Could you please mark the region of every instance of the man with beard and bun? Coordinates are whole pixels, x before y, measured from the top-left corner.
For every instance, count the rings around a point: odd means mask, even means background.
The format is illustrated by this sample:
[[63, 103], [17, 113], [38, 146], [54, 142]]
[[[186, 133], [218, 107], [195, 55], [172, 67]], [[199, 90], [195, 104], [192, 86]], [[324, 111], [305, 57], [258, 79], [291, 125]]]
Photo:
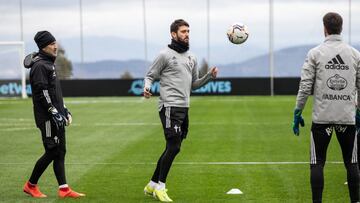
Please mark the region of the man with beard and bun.
[[57, 56], [57, 52], [58, 46], [54, 37], [49, 31], [40, 31], [35, 35], [34, 39], [39, 49], [39, 53], [33, 53], [27, 56], [24, 61], [24, 66], [30, 69], [30, 81], [32, 92], [32, 97], [34, 114], [36, 126], [40, 129], [45, 153], [40, 157], [36, 163], [29, 180], [24, 184], [23, 191], [35, 198], [45, 198], [47, 196], [41, 192], [38, 186], [38, 180], [51, 162], [53, 162], [53, 169], [59, 186], [58, 195], [61, 198], [69, 197], [74, 198], [85, 196], [84, 194], [73, 191], [67, 184], [65, 174], [65, 169], [64, 162], [66, 150], [65, 131], [65, 125], [70, 125], [72, 121], [72, 115], [65, 106], [63, 101], [62, 92], [59, 81], [56, 76], [55, 66], [54, 63]]
[[198, 66], [196, 58], [192, 53], [188, 51], [189, 47], [189, 24], [182, 19], [177, 19], [170, 25], [170, 31], [172, 39], [170, 44], [165, 49], [161, 51], [159, 55], [152, 64], [144, 80], [144, 98], [151, 98], [150, 88], [155, 79], [160, 79], [160, 90], [159, 107], [158, 105], [160, 119], [163, 127], [166, 143], [166, 147], [159, 159], [153, 175], [149, 183], [145, 186], [144, 190], [145, 194], [153, 195], [154, 197], [163, 202], [172, 202], [168, 195], [165, 186], [167, 176], [175, 156], [179, 153], [182, 141], [185, 139], [188, 132], [188, 111], [190, 104], [190, 96], [191, 90], [199, 88], [204, 85], [212, 78], [216, 78], [218, 70], [216, 67], [211, 68], [209, 72], [200, 79], [198, 75]]
[[324, 174], [323, 172], [326, 160], [326, 154], [329, 143], [334, 130], [342, 151], [343, 160], [347, 171], [347, 178], [350, 197], [351, 202], [359, 202], [359, 175], [357, 147], [357, 142], [358, 136], [356, 130], [359, 126], [360, 106], [360, 53], [355, 49], [343, 41], [341, 35], [343, 21], [341, 16], [337, 13], [329, 12], [323, 18], [325, 40], [323, 43], [309, 51], [301, 72], [301, 77], [294, 115], [293, 130], [295, 135], [299, 135], [299, 124], [304, 125], [304, 121], [301, 115], [306, 103], [308, 97], [313, 89], [313, 105], [312, 122], [310, 140], [311, 144], [310, 157], [310, 163], [312, 198], [313, 203], [322, 202], [322, 196], [324, 185]]

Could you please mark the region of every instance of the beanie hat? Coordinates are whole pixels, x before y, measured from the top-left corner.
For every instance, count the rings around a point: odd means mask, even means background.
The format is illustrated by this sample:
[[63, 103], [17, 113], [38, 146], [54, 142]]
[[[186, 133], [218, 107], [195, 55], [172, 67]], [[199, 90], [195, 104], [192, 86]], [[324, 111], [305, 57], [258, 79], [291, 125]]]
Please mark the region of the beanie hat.
[[55, 38], [50, 32], [46, 31], [40, 31], [35, 35], [34, 40], [36, 43], [39, 49], [42, 49], [50, 44], [55, 41], [57, 40]]

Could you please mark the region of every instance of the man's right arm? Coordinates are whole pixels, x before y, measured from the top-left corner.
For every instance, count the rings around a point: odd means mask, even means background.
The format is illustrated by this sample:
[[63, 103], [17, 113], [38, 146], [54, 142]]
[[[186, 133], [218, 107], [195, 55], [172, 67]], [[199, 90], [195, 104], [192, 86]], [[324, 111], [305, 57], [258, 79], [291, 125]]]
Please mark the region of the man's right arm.
[[48, 85], [49, 87], [48, 78], [48, 72], [46, 68], [41, 64], [35, 64], [32, 68], [32, 78], [31, 78], [33, 85], [34, 88], [33, 93], [34, 100], [40, 103], [47, 110], [48, 110], [53, 107], [50, 95], [49, 94]]
[[299, 88], [296, 101], [296, 109], [298, 109], [302, 110], [305, 106], [308, 97], [311, 93], [313, 85], [315, 81], [315, 76], [316, 72], [315, 67], [316, 65], [313, 53], [311, 50], [308, 53], [302, 68], [301, 74], [301, 78], [299, 86]]
[[357, 71], [356, 74], [356, 80], [357, 96], [357, 108], [359, 112], [360, 110], [360, 54], [359, 52], [355, 50], [355, 54], [357, 55], [356, 60], [357, 60], [356, 65], [357, 65], [356, 70]]
[[305, 124], [304, 120], [301, 115], [306, 103], [308, 97], [311, 93], [312, 89], [315, 79], [315, 60], [313, 56], [312, 50], [311, 49], [308, 53], [301, 71], [301, 78], [298, 91], [295, 110], [294, 111], [294, 119], [292, 125], [293, 133], [297, 136], [299, 136], [300, 132], [299, 125], [303, 126], [304, 128]]
[[151, 65], [148, 72], [147, 73], [144, 80], [144, 95], [147, 99], [148, 98], [151, 96], [150, 89], [152, 84], [154, 80], [160, 77], [161, 70], [162, 70], [166, 63], [166, 60], [163, 54], [160, 54], [154, 61]]
[[56, 126], [57, 130], [58, 130], [64, 127], [68, 122], [66, 118], [58, 112], [58, 110], [53, 106], [50, 95], [49, 94], [49, 84], [48, 80], [50, 72], [51, 71], [48, 71], [47, 67], [39, 63], [34, 65], [32, 68], [31, 80], [34, 88], [33, 95], [35, 101], [40, 103], [49, 113]]
[[360, 129], [360, 53], [356, 50], [354, 50], [355, 54], [355, 57], [357, 61], [356, 64], [356, 80], [357, 98], [357, 103], [355, 115], [355, 123], [357, 130]]

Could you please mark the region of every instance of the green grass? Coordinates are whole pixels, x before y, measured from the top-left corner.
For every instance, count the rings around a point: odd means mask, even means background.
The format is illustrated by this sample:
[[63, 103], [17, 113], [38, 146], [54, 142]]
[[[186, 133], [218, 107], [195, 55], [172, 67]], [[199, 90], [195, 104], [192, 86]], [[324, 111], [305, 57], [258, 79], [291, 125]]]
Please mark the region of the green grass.
[[[138, 98], [111, 97], [109, 98], [66, 98], [65, 100], [74, 117], [73, 125], [67, 129], [67, 143], [66, 172], [69, 185], [76, 190], [87, 193], [87, 197], [77, 200], [58, 200], [57, 195], [57, 184], [51, 165], [40, 179], [39, 185], [48, 198], [41, 200], [35, 200], [25, 195], [22, 191], [23, 184], [29, 177], [35, 162], [42, 155], [43, 151], [39, 130], [34, 125], [31, 100], [16, 100], [4, 99], [0, 100], [0, 202], [153, 202], [157, 201], [143, 194], [143, 188], [150, 178], [155, 167], [155, 163], [164, 149], [165, 143], [157, 111], [157, 98], [146, 100]], [[311, 197], [308, 164], [294, 164], [276, 165], [252, 164], [246, 165], [200, 164], [207, 162], [307, 162], [309, 158], [309, 128], [311, 124], [311, 98], [304, 113], [306, 125], [301, 131], [300, 137], [293, 136], [290, 128], [295, 100], [294, 96], [258, 97], [192, 97], [190, 113], [190, 131], [182, 146], [181, 152], [176, 158], [167, 180], [168, 194], [177, 202], [311, 202]], [[325, 179], [324, 202], [349, 202], [348, 191], [344, 184], [346, 177], [344, 165], [328, 163], [325, 168]], [[334, 136], [328, 150], [328, 161], [342, 161], [341, 152]], [[238, 188], [245, 193], [241, 195], [225, 195], [232, 188]]]

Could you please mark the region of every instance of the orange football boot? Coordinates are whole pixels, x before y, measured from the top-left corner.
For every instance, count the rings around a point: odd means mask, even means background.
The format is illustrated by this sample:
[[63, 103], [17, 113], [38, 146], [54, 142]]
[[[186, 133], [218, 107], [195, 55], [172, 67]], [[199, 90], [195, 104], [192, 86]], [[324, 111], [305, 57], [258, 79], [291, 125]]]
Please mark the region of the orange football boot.
[[31, 182], [27, 181], [24, 186], [23, 189], [24, 192], [35, 198], [43, 198], [48, 197], [40, 191], [38, 186], [37, 184], [35, 185], [30, 184], [30, 183]]
[[65, 187], [67, 188], [60, 188], [58, 192], [58, 196], [61, 198], [67, 198], [65, 197], [74, 198], [84, 197], [85, 195], [86, 194], [76, 192], [71, 189], [70, 187]]

